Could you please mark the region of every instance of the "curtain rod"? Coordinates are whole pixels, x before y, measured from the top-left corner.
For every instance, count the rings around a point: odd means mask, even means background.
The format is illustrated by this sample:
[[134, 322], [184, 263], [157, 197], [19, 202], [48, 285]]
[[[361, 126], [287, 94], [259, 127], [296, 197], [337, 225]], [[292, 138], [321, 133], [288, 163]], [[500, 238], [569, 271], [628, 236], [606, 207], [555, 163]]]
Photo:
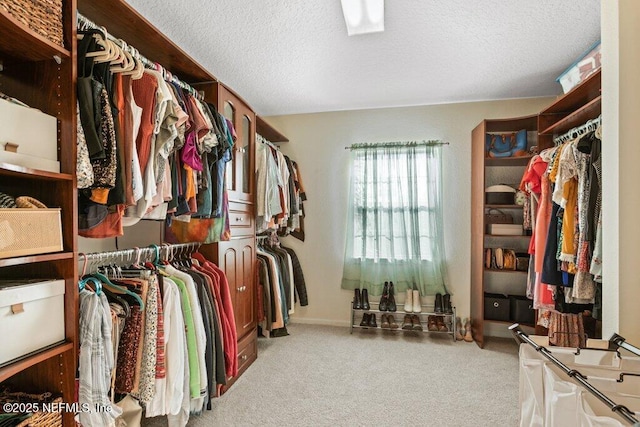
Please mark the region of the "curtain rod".
[[99, 26], [79, 12], [77, 12], [77, 22], [83, 26], [83, 28], [89, 28], [103, 32], [106, 37], [111, 41], [115, 43], [122, 49], [132, 48], [135, 52], [129, 51], [135, 58], [139, 60], [149, 69], [159, 71], [164, 71], [167, 75], [166, 80], [177, 84], [184, 89], [200, 100], [204, 100], [203, 94], [194, 88], [194, 87], [175, 76], [159, 63], [152, 61], [140, 54], [136, 48], [108, 33], [105, 27]]
[[422, 141], [409, 141], [403, 142], [399, 141], [389, 142], [383, 142], [367, 144], [354, 144], [350, 146], [344, 147], [345, 150], [353, 150], [370, 148], [393, 147], [420, 146], [431, 146], [446, 145], [450, 145], [450, 142], [445, 142], [438, 140], [424, 140]]

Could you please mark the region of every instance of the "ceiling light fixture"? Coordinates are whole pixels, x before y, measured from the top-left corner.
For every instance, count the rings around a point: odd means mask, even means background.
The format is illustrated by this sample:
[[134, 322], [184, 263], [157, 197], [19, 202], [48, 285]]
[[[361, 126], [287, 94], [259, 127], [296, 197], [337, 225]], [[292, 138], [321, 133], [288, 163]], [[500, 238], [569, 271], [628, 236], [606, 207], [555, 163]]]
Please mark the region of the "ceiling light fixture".
[[349, 36], [384, 31], [384, 0], [341, 0], [342, 9]]

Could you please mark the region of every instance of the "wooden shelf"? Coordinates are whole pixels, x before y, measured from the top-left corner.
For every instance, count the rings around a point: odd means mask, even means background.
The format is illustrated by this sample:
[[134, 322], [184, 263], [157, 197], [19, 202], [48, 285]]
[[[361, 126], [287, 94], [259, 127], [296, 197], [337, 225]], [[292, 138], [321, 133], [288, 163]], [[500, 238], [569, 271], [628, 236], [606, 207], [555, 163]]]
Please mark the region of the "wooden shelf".
[[12, 376], [33, 366], [46, 360], [57, 356], [73, 349], [74, 347], [73, 343], [67, 342], [34, 354], [7, 366], [0, 368], [0, 383], [4, 381]]
[[0, 259], [0, 267], [6, 267], [27, 264], [42, 262], [63, 260], [67, 259], [71, 259], [75, 256], [73, 252], [56, 252], [58, 253], [35, 255], [25, 256], [10, 258]]
[[486, 319], [485, 317], [484, 321], [487, 322], [501, 324], [511, 325], [517, 323], [521, 326], [533, 328], [536, 326], [533, 324], [529, 324], [517, 322], [509, 320], [504, 321], [502, 320], [498, 320]]
[[513, 273], [524, 274], [528, 274], [528, 272], [526, 271], [517, 270], [499, 269], [489, 269], [485, 268], [484, 270], [485, 272], [508, 273]]
[[571, 129], [599, 116], [601, 111], [601, 102], [602, 96], [597, 97], [567, 116], [559, 120], [555, 123], [543, 130], [540, 134], [545, 135], [561, 134]]
[[510, 204], [485, 204], [485, 208], [490, 209], [522, 209], [524, 205]]
[[540, 115], [569, 113], [588, 103], [601, 95], [601, 70], [598, 70], [567, 93], [563, 95], [547, 108], [541, 111]]
[[484, 234], [485, 238], [529, 238], [532, 236], [526, 235], [498, 235], [488, 234]]
[[110, 34], [122, 39], [135, 48], [148, 59], [159, 63], [168, 70], [182, 80], [189, 83], [197, 83], [212, 82], [217, 80], [214, 76], [156, 28], [144, 17], [123, 0], [98, 1], [88, 0], [78, 0], [77, 5], [79, 12], [99, 26], [105, 26]]
[[485, 158], [485, 166], [526, 166], [529, 162], [533, 156], [530, 155], [526, 156], [516, 157], [494, 158]]
[[256, 116], [256, 132], [265, 138], [269, 141], [275, 143], [280, 143], [289, 142], [288, 138], [282, 134], [268, 123], [260, 116]]
[[30, 61], [53, 60], [55, 55], [61, 59], [67, 59], [71, 58], [71, 52], [63, 47], [59, 46], [33, 31], [21, 23], [2, 8], [0, 8], [0, 52], [6, 53], [15, 58]]
[[73, 175], [69, 174], [52, 172], [24, 167], [7, 163], [0, 163], [0, 175], [5, 176], [13, 176], [23, 178], [31, 176], [40, 180], [49, 180], [53, 181], [57, 180], [62, 181], [73, 181]]

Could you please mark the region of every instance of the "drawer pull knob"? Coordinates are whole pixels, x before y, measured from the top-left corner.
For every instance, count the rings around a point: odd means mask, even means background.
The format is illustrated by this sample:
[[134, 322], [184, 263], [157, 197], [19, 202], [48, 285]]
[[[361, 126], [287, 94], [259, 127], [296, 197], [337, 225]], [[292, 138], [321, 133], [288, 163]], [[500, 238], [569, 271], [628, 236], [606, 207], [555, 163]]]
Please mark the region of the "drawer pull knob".
[[248, 358], [249, 357], [245, 354], [246, 355], [242, 355], [241, 358], [243, 361], [247, 360]]

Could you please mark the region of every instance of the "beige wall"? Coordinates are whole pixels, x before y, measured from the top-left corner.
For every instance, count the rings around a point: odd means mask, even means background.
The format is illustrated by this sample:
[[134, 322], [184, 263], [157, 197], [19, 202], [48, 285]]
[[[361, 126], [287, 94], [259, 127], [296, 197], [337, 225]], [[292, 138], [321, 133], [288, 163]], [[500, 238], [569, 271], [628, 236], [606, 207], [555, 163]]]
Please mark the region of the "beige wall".
[[640, 38], [640, 29], [637, 24], [640, 20], [640, 3], [636, 0], [603, 1], [601, 5], [603, 66], [602, 70], [603, 114], [603, 233], [605, 237], [603, 247], [603, 335], [606, 339], [614, 332], [619, 333], [636, 346], [640, 345], [640, 279], [638, 272], [638, 247], [640, 240], [640, 227], [637, 222], [640, 209], [640, 192], [637, 187], [640, 180], [640, 145], [638, 141], [638, 118], [640, 114], [640, 81], [636, 75], [640, 65], [640, 51], [637, 47], [637, 42]]
[[306, 280], [310, 303], [309, 307], [297, 308], [293, 319], [302, 322], [348, 325], [352, 292], [340, 288], [345, 237], [349, 171], [349, 153], [344, 147], [357, 142], [366, 142], [439, 139], [450, 142], [444, 149], [444, 229], [447, 267], [447, 285], [453, 295], [452, 300], [461, 316], [469, 316], [470, 246], [470, 154], [471, 131], [482, 119], [513, 117], [536, 113], [551, 102], [550, 97], [533, 99], [467, 103], [401, 108], [366, 110], [268, 117], [268, 121], [287, 136], [291, 142], [282, 145], [281, 149], [299, 163], [308, 199], [305, 203], [305, 223], [306, 239], [304, 243], [290, 237], [285, 239], [285, 243], [295, 249], [300, 258]]

